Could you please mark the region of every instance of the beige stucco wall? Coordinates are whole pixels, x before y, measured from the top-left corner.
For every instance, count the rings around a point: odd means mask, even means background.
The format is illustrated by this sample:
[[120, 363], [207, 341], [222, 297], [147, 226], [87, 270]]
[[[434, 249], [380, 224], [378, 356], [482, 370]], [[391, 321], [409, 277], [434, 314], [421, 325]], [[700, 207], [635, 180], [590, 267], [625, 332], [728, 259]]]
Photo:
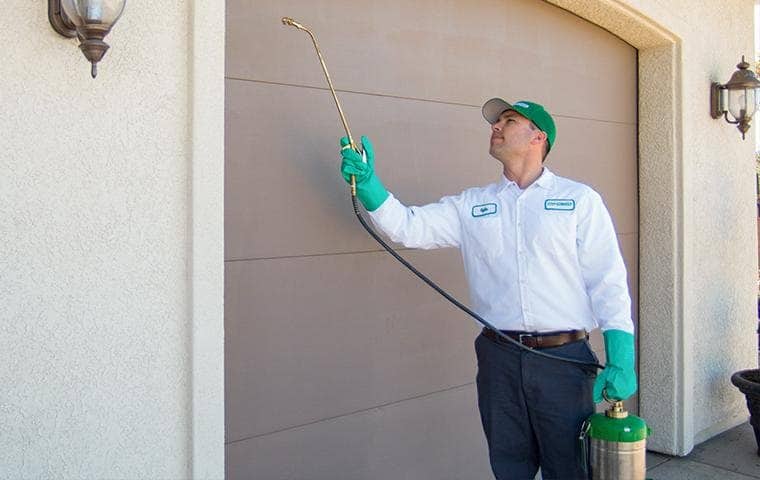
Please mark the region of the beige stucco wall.
[[695, 444], [746, 419], [747, 415], [745, 400], [729, 383], [728, 376], [737, 369], [757, 367], [757, 313], [756, 229], [754, 138], [751, 134], [743, 143], [739, 139], [739, 131], [722, 120], [716, 121], [703, 114], [709, 96], [707, 86], [709, 81], [727, 82], [744, 53], [750, 59], [754, 57], [753, 11], [754, 0], [721, 3], [721, 22], [708, 29], [714, 36], [706, 35], [702, 18], [710, 14], [717, 23], [715, 8], [707, 3], [688, 4], [694, 19], [684, 26], [683, 62], [683, 118], [688, 120], [683, 136], [684, 232], [684, 318], [689, 328], [684, 339], [693, 346], [689, 355], [693, 369], [693, 423], [691, 427]]
[[0, 66], [0, 311], [0, 478], [223, 478], [222, 261], [223, 74], [224, 2], [127, 2], [125, 13], [107, 40], [111, 46], [94, 81], [75, 40], [63, 39], [49, 27], [46, 2], [11, 0], [0, 23], [3, 57]]

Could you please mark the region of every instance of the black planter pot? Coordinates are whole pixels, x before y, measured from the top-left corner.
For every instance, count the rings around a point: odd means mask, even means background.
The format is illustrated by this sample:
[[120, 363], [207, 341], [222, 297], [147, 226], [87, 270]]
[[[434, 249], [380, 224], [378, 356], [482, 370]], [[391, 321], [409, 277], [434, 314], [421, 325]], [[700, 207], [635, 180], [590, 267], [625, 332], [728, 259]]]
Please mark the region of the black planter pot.
[[760, 456], [760, 369], [751, 369], [735, 372], [731, 378], [731, 382], [746, 396], [747, 404], [750, 414], [750, 423], [753, 428], [758, 449], [757, 455]]

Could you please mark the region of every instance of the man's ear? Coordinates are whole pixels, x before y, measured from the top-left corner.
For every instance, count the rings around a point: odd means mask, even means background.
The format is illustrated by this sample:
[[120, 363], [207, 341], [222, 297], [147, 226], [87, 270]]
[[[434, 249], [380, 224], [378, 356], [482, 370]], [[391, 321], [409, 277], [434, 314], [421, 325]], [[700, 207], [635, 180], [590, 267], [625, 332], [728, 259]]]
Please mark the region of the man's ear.
[[547, 139], [548, 138], [546, 133], [540, 130], [536, 130], [536, 134], [532, 140], [531, 143], [536, 144], [543, 144]]

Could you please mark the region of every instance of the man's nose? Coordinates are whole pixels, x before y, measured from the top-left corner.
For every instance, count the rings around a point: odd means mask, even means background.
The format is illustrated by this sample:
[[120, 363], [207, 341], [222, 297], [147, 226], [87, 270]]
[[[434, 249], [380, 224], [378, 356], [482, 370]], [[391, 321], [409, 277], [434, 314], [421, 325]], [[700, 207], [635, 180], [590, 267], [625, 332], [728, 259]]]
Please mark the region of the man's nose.
[[500, 120], [493, 124], [492, 125], [492, 131], [495, 132], [500, 132], [502, 128], [503, 124], [503, 121]]

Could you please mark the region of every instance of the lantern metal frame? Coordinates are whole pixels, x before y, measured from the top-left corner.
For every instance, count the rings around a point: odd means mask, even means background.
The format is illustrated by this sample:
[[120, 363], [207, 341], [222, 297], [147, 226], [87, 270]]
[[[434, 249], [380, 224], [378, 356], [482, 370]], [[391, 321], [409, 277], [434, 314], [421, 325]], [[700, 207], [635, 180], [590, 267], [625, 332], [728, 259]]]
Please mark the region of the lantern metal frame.
[[[87, 59], [91, 64], [91, 75], [94, 79], [97, 75], [97, 65], [110, 47], [103, 40], [120, 16], [117, 16], [112, 23], [88, 24], [78, 27], [74, 23], [66, 14], [61, 5], [61, 0], [48, 0], [48, 18], [51, 25], [54, 30], [61, 35], [67, 38], [78, 38], [80, 42], [79, 48]], [[125, 3], [127, 0], [120, 0]]]
[[742, 55], [742, 61], [737, 65], [737, 69], [726, 84], [721, 84], [714, 81], [711, 85], [711, 96], [710, 103], [711, 117], [717, 119], [722, 117], [729, 123], [737, 126], [742, 135], [742, 139], [745, 139], [745, 135], [751, 126], [752, 118], [757, 109], [757, 105], [750, 115], [743, 114], [740, 118], [729, 119], [728, 97], [731, 91], [737, 91], [751, 89], [755, 90], [755, 96], [754, 101], [756, 106], [760, 97], [760, 82], [753, 71], [749, 68], [751, 65], [745, 61], [745, 57]]

